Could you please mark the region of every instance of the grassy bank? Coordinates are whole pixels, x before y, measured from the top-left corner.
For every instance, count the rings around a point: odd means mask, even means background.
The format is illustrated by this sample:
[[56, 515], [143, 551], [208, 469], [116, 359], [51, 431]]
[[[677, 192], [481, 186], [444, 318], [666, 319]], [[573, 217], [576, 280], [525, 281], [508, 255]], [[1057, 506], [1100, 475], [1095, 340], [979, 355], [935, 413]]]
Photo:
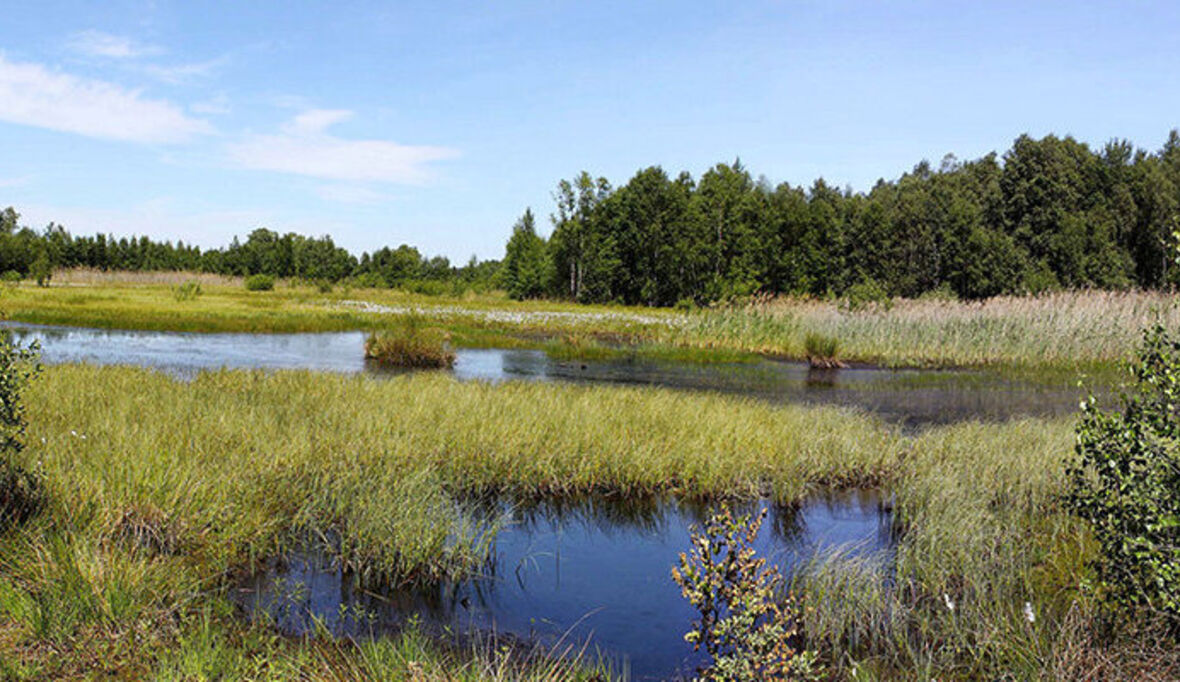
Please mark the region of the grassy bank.
[[823, 338], [839, 349], [835, 362], [934, 367], [960, 366], [1089, 371], [1111, 367], [1127, 356], [1137, 340], [1137, 331], [1158, 314], [1169, 325], [1180, 325], [1180, 312], [1172, 295], [1144, 292], [1072, 292], [1025, 298], [1002, 297], [979, 302], [963, 302], [934, 299], [904, 300], [852, 310], [840, 302], [784, 298], [690, 312], [533, 301], [519, 303], [491, 293], [454, 299], [386, 290], [338, 288], [325, 292], [310, 286], [281, 283], [272, 291], [248, 291], [237, 281], [205, 277], [198, 297], [180, 301], [174, 292], [182, 276], [173, 274], [167, 279], [108, 275], [97, 279], [92, 273], [82, 278], [58, 277], [53, 287], [9, 286], [0, 291], [0, 307], [10, 319], [27, 322], [113, 328], [207, 332], [299, 332], [385, 329], [408, 313], [421, 313], [446, 330], [456, 346], [541, 348], [560, 357], [669, 359], [683, 361], [742, 361], [761, 354], [805, 361], [809, 356], [806, 338]]
[[[109, 672], [176, 679], [207, 677], [407, 678], [458, 676], [479, 679], [516, 676], [519, 654], [443, 647], [414, 633], [359, 645], [325, 639], [289, 640], [235, 618], [225, 593], [253, 565], [299, 544], [316, 541], [360, 577], [374, 582], [425, 581], [461, 574], [480, 563], [495, 525], [482, 524], [461, 502], [469, 493], [495, 491], [528, 498], [582, 494], [639, 496], [660, 491], [698, 498], [768, 494], [786, 503], [826, 486], [885, 486], [893, 491], [901, 534], [894, 583], [871, 568], [878, 559], [827, 557], [798, 580], [806, 610], [803, 630], [837, 679], [942, 679], [1087, 677], [1164, 679], [1176, 671], [1173, 652], [1133, 644], [1126, 628], [1105, 626], [1087, 563], [1094, 551], [1087, 533], [1058, 507], [1063, 461], [1072, 446], [1071, 420], [1030, 420], [996, 425], [966, 424], [905, 436], [872, 417], [836, 408], [773, 406], [738, 399], [655, 390], [512, 383], [493, 386], [422, 374], [386, 380], [295, 372], [215, 372], [186, 383], [140, 369], [63, 366], [48, 369], [29, 389], [29, 445], [19, 462], [43, 479], [49, 502], [41, 516], [0, 536], [0, 657], [7, 675], [53, 677]], [[587, 675], [587, 665], [544, 673], [551, 660], [524, 666], [539, 678]]]

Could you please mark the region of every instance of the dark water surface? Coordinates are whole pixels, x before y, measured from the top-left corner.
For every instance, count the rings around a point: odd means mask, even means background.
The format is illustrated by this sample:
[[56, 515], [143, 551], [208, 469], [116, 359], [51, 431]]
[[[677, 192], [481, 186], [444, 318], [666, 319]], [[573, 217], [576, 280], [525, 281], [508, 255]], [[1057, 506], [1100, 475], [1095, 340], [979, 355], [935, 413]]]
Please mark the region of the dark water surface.
[[[701, 660], [682, 639], [696, 615], [670, 576], [680, 552], [689, 550], [689, 525], [701, 521], [706, 510], [665, 499], [636, 503], [548, 505], [514, 509], [512, 522], [496, 536], [493, 560], [482, 577], [425, 591], [364, 588], [325, 559], [296, 553], [244, 584], [235, 598], [249, 613], [263, 612], [289, 634], [308, 632], [315, 619], [335, 634], [361, 637], [398, 630], [412, 613], [428, 631], [521, 638], [545, 647], [599, 652], [637, 679], [664, 679], [690, 675]], [[798, 508], [782, 508], [762, 502], [736, 511], [770, 510], [755, 546], [788, 577], [794, 567], [826, 548], [880, 557], [884, 568], [892, 545], [889, 516], [873, 491], [814, 498]]]
[[[804, 363], [770, 361], [705, 364], [642, 360], [570, 361], [553, 359], [540, 350], [460, 349], [452, 373], [461, 380], [530, 380], [647, 385], [741, 395], [772, 401], [832, 404], [859, 407], [910, 427], [972, 419], [997, 420], [1027, 416], [1050, 416], [1075, 412], [1081, 392], [1075, 387], [1006, 378], [995, 373], [964, 370], [894, 370], [871, 368], [811, 371]], [[363, 358], [363, 332], [287, 334], [218, 334], [111, 330], [4, 323], [21, 340], [41, 339], [46, 364], [74, 362], [133, 365], [154, 368], [184, 377], [205, 369], [230, 368], [305, 369], [352, 373], [391, 374]]]

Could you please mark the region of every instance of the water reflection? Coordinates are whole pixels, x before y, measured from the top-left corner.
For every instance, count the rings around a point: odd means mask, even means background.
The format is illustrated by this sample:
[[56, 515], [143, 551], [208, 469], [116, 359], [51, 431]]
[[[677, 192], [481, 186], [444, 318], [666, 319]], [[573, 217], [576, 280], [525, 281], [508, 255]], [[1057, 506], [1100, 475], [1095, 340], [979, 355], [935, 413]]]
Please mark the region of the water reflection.
[[[1052, 416], [1074, 412], [1081, 391], [1072, 386], [1038, 384], [987, 373], [958, 370], [810, 369], [803, 363], [764, 361], [753, 363], [696, 364], [635, 360], [561, 361], [535, 350], [459, 349], [453, 373], [460, 380], [526, 380], [649, 385], [685, 390], [719, 392], [777, 402], [835, 404], [862, 408], [909, 427], [971, 419], [997, 420], [1027, 416]], [[21, 340], [42, 339], [45, 363], [82, 362], [146, 366], [187, 378], [199, 371], [224, 367], [277, 369], [290, 368], [382, 375], [398, 375], [363, 358], [363, 332], [291, 334], [210, 334], [132, 331], [40, 326], [11, 323], [3, 325]]]
[[[481, 578], [424, 589], [387, 589], [361, 585], [320, 554], [294, 554], [248, 581], [238, 594], [238, 602], [250, 613], [264, 613], [288, 633], [305, 633], [316, 619], [336, 635], [365, 636], [399, 629], [413, 616], [431, 631], [464, 634], [493, 632], [543, 645], [602, 651], [638, 678], [665, 678], [692, 671], [700, 661], [682, 639], [695, 614], [669, 576], [680, 552], [689, 549], [689, 525], [701, 523], [710, 507], [662, 498], [642, 498], [637, 501], [592, 500], [519, 503], [512, 508], [514, 521], [496, 538], [494, 559]], [[789, 574], [792, 568], [824, 548], [849, 547], [850, 553], [889, 553], [892, 543], [890, 520], [875, 492], [861, 492], [815, 498], [798, 507], [781, 507], [762, 501], [738, 506], [747, 514], [766, 507], [770, 513], [756, 544], [757, 551]], [[499, 502], [485, 502], [491, 511], [503, 510]]]

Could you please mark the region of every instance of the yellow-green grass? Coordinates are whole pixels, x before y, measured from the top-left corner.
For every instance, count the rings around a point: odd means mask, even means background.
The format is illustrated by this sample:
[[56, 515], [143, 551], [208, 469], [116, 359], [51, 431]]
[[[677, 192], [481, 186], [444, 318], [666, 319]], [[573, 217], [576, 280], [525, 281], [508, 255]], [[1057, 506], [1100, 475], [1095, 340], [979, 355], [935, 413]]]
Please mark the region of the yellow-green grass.
[[1073, 419], [1015, 421], [1003, 424], [968, 423], [932, 429], [914, 438], [892, 484], [900, 539], [889, 571], [880, 569], [885, 556], [867, 558], [839, 550], [813, 562], [794, 585], [806, 597], [805, 628], [813, 644], [824, 650], [840, 675], [856, 679], [1174, 679], [1180, 672], [1180, 655], [1151, 614], [1136, 614], [1137, 622], [1115, 619], [1105, 611], [1092, 567], [1097, 551], [1087, 527], [1064, 510], [1064, 462], [1072, 455]]
[[311, 285], [283, 282], [271, 292], [248, 292], [237, 281], [205, 276], [200, 297], [177, 302], [174, 282], [192, 278], [184, 272], [155, 277], [124, 275], [84, 276], [63, 273], [49, 289], [26, 284], [4, 287], [0, 307], [9, 319], [38, 323], [149, 330], [271, 332], [374, 330], [394, 325], [397, 317], [413, 310], [426, 315], [449, 332], [455, 346], [541, 347], [564, 357], [598, 358], [628, 356], [703, 361], [733, 361], [753, 354], [807, 360], [807, 336], [835, 340], [843, 362], [894, 366], [962, 366], [1095, 371], [1117, 365], [1135, 346], [1139, 329], [1158, 315], [1168, 324], [1180, 324], [1175, 297], [1166, 293], [1081, 291], [1034, 297], [999, 297], [977, 303], [934, 299], [898, 300], [893, 306], [851, 310], [836, 301], [784, 298], [685, 313], [674, 310], [581, 305], [546, 301], [513, 302], [499, 293], [434, 298], [395, 290], [337, 288], [324, 294]]
[[[291, 641], [235, 619], [225, 595], [240, 574], [263, 560], [315, 539], [363, 579], [392, 581], [459, 575], [477, 565], [496, 526], [481, 526], [462, 503], [469, 493], [496, 492], [525, 497], [582, 494], [635, 497], [664, 491], [695, 498], [768, 494], [782, 502], [794, 502], [825, 486], [880, 486], [892, 491], [900, 534], [894, 571], [877, 572], [871, 558], [830, 557], [817, 563], [795, 584], [805, 605], [804, 633], [838, 679], [946, 679], [1046, 679], [1080, 676], [1093, 665], [1113, 679], [1175, 664], [1167, 655], [1129, 649], [1124, 630], [1103, 630], [1088, 562], [1095, 554], [1088, 533], [1059, 506], [1074, 423], [1066, 419], [947, 426], [908, 436], [865, 414], [831, 407], [773, 406], [741, 399], [656, 390], [513, 383], [459, 383], [443, 375], [411, 375], [387, 380], [296, 372], [213, 372], [187, 383], [137, 368], [51, 367], [29, 389], [29, 446], [18, 462], [43, 477], [50, 501], [43, 515], [0, 537], [0, 656], [8, 671], [53, 677], [104, 664], [120, 674], [178, 679], [213, 677], [413, 677], [411, 658], [427, 668], [426, 678], [496, 679], [516, 676], [483, 654], [454, 657], [413, 635], [358, 645], [321, 639]], [[586, 673], [581, 667], [552, 672], [556, 677]], [[423, 647], [420, 658], [399, 653]]]

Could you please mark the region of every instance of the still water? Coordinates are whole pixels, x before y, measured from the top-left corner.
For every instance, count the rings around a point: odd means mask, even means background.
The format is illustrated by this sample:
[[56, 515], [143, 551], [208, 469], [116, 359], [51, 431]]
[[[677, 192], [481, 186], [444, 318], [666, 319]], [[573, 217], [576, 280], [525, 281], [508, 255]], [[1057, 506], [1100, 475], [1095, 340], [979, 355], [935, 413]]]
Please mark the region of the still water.
[[[479, 578], [422, 591], [389, 589], [361, 585], [324, 558], [305, 553], [290, 556], [244, 583], [234, 598], [251, 614], [264, 613], [288, 634], [308, 632], [316, 619], [335, 634], [359, 637], [398, 630], [412, 613], [428, 631], [515, 638], [556, 650], [598, 652], [635, 679], [690, 677], [700, 658], [683, 639], [696, 614], [670, 576], [680, 552], [689, 550], [689, 524], [699, 524], [707, 510], [665, 498], [624, 504], [597, 502], [559, 506], [548, 504], [512, 510], [513, 521], [496, 536], [493, 559]], [[799, 564], [830, 548], [879, 559], [885, 571], [892, 542], [890, 519], [875, 492], [854, 492], [812, 499], [795, 509], [761, 503], [737, 509], [746, 513], [765, 507], [769, 512], [755, 546], [788, 577]]]
[[[460, 349], [452, 372], [458, 379], [491, 381], [522, 380], [643, 385], [741, 395], [776, 402], [822, 403], [859, 407], [911, 428], [970, 419], [997, 420], [1027, 416], [1050, 416], [1075, 412], [1080, 394], [1078, 388], [1011, 379], [992, 373], [964, 370], [893, 370], [874, 368], [811, 371], [806, 364], [766, 360], [750, 363], [697, 364], [641, 360], [571, 361], [553, 359], [540, 350]], [[5, 323], [6, 327], [21, 341], [41, 339], [43, 359], [48, 364], [75, 362], [145, 366], [186, 378], [202, 370], [222, 368], [306, 369], [350, 373], [392, 374], [363, 358], [363, 332], [287, 334], [216, 334], [111, 330]]]

